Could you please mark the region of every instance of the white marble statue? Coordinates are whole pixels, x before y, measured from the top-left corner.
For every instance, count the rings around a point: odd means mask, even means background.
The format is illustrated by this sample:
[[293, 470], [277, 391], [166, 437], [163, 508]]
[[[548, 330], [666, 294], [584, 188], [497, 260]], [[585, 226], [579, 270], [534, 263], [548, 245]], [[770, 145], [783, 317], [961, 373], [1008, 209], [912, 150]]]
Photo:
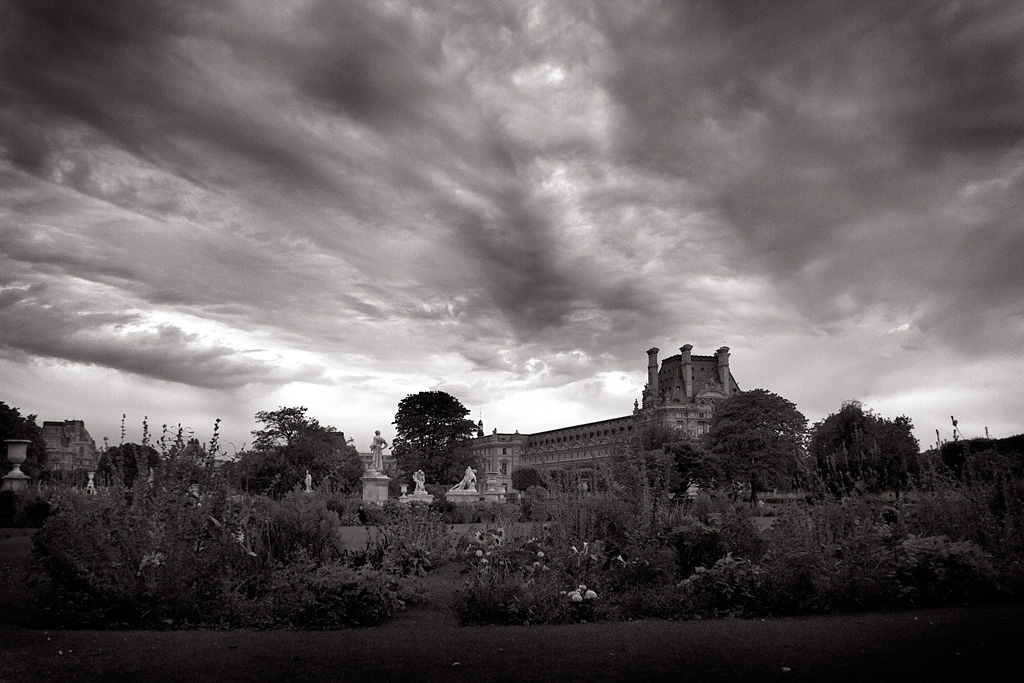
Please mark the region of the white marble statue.
[[371, 444], [370, 449], [372, 454], [371, 471], [375, 473], [383, 473], [383, 449], [388, 447], [387, 442], [380, 435], [380, 431], [376, 429], [375, 435]]
[[476, 492], [476, 481], [477, 483], [476, 471], [471, 467], [467, 466], [462, 480], [450, 489], [450, 491], [463, 491]]
[[311, 486], [312, 482], [312, 478], [310, 473], [307, 469], [304, 480], [305, 488], [305, 492], [311, 492], [312, 490]]
[[420, 469], [413, 474], [413, 479], [415, 486], [414, 495], [420, 495], [427, 494], [424, 484], [425, 484], [425, 475], [422, 469]]

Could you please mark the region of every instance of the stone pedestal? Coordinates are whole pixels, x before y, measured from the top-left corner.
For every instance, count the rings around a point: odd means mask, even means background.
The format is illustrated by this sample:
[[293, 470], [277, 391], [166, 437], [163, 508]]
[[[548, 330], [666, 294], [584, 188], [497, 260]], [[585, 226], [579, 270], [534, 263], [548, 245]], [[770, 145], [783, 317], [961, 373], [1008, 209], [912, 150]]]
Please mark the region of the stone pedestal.
[[402, 495], [397, 501], [401, 504], [408, 504], [417, 503], [428, 504], [432, 503], [434, 497], [432, 494], [424, 493], [415, 493], [411, 494]]
[[30, 478], [21, 471], [21, 466], [27, 458], [27, 447], [33, 442], [29, 440], [17, 439], [8, 439], [3, 441], [7, 447], [7, 458], [13, 467], [12, 471], [3, 477], [0, 490], [28, 491]]
[[481, 501], [483, 498], [483, 494], [475, 490], [467, 490], [461, 489], [459, 490], [450, 490], [445, 493], [446, 500], [456, 503], [473, 503]]
[[363, 492], [362, 499], [364, 503], [382, 504], [388, 500], [388, 484], [391, 478], [379, 473], [374, 473], [360, 478], [363, 483]]

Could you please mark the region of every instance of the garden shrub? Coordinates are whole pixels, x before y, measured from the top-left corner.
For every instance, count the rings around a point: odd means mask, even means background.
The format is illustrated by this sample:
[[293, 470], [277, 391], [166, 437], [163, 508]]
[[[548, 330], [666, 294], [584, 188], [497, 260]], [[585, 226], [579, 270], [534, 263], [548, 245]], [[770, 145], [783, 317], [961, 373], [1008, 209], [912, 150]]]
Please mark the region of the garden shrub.
[[992, 597], [997, 591], [994, 568], [991, 561], [979, 546], [969, 541], [951, 541], [944, 536], [919, 537], [911, 535], [901, 542], [894, 577], [900, 588], [900, 603], [929, 606], [945, 604], [960, 600]]
[[327, 494], [324, 497], [326, 507], [337, 515], [341, 526], [354, 526], [359, 525], [358, 516], [358, 509], [363, 504], [360, 498], [352, 496], [340, 494]]
[[676, 551], [679, 575], [686, 578], [698, 567], [710, 568], [715, 562], [729, 554], [759, 563], [767, 551], [767, 543], [752, 521], [749, 510], [743, 507], [731, 506], [722, 513], [705, 516], [706, 523], [694, 518], [686, 518], [671, 531], [670, 540]]
[[266, 497], [261, 497], [254, 516], [259, 519], [258, 554], [272, 561], [286, 562], [295, 553], [302, 552], [318, 561], [323, 561], [340, 555], [342, 549], [339, 535], [340, 521], [336, 513], [330, 510], [325, 499], [320, 496], [303, 492], [290, 492], [277, 501]]
[[29, 585], [42, 606], [58, 623], [81, 626], [161, 628], [195, 626], [328, 628], [378, 623], [402, 607], [395, 578], [372, 568], [355, 569], [344, 564], [337, 539], [338, 518], [320, 497], [300, 492], [278, 501], [229, 495], [212, 480], [199, 498], [171, 485], [133, 491], [112, 490], [96, 496], [61, 499], [43, 529], [34, 535]]
[[690, 575], [697, 567], [710, 567], [725, 555], [719, 543], [719, 530], [697, 520], [693, 518], [686, 518], [684, 523], [672, 530], [671, 539], [677, 553], [677, 568], [681, 576], [685, 577]]
[[50, 502], [44, 497], [31, 493], [7, 490], [0, 492], [0, 527], [11, 528], [33, 527], [37, 528], [42, 527], [52, 508]]
[[28, 502], [24, 506], [24, 516], [26, 525], [30, 527], [38, 528], [42, 527], [51, 511], [51, 505], [48, 500], [41, 498], [37, 498]]
[[377, 527], [368, 537], [364, 558], [367, 563], [390, 574], [401, 576], [415, 575], [420, 576], [450, 560], [452, 553], [452, 540], [448, 525], [442, 522], [440, 514], [430, 507], [420, 504], [409, 504], [388, 509], [385, 523]]
[[202, 622], [206, 613], [217, 611], [213, 604], [223, 585], [243, 581], [253, 570], [251, 556], [245, 544], [244, 533], [225, 506], [226, 498], [208, 497], [204, 506], [190, 496], [181, 496], [159, 490], [150, 495], [128, 495], [116, 490], [87, 499], [65, 499], [56, 501], [55, 510], [44, 527], [33, 536], [33, 549], [30, 561], [30, 587], [46, 608], [72, 623], [106, 625], [121, 623], [150, 627]]
[[719, 560], [710, 568], [698, 567], [691, 576], [680, 584], [681, 597], [689, 614], [696, 617], [721, 617], [756, 616], [765, 612], [765, 598], [767, 594], [768, 576], [762, 567], [746, 559], [728, 555]]
[[14, 491], [8, 490], [0, 491], [0, 527], [10, 528], [20, 527], [23, 523], [23, 519], [20, 514], [21, 510], [20, 500]]
[[579, 586], [575, 585], [568, 586], [559, 573], [548, 566], [548, 556], [543, 546], [534, 539], [523, 541], [507, 541], [504, 529], [493, 529], [476, 533], [471, 541], [462, 551], [465, 563], [466, 580], [453, 599], [452, 607], [461, 625], [492, 624], [512, 625], [528, 623], [564, 623], [574, 618], [568, 591]]
[[354, 569], [336, 561], [323, 564], [301, 560], [275, 571], [264, 599], [271, 601], [272, 624], [312, 629], [331, 629], [343, 627], [373, 626], [387, 620], [403, 607], [403, 602], [399, 596], [399, 587], [395, 579], [382, 572], [368, 568]]

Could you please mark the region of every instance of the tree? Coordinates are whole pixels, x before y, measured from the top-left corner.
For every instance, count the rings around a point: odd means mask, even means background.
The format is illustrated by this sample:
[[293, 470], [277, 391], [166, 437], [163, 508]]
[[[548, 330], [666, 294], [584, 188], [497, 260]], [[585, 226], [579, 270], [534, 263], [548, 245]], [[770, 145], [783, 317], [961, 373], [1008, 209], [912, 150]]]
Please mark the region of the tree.
[[254, 438], [252, 450], [242, 453], [233, 467], [232, 475], [242, 487], [252, 491], [263, 492], [276, 497], [288, 492], [301, 483], [307, 470], [315, 481], [329, 480], [343, 490], [351, 489], [362, 474], [363, 468], [356, 449], [343, 434], [307, 415], [307, 407], [282, 407], [275, 411], [258, 411], [254, 417], [266, 426], [252, 432]]
[[755, 504], [758, 491], [765, 490], [767, 486], [788, 485], [799, 466], [805, 440], [807, 420], [792, 402], [764, 389], [756, 389], [734, 394], [716, 407], [704, 445], [705, 451], [716, 457], [725, 477], [734, 481], [744, 481], [749, 485], [751, 502]]
[[117, 478], [125, 484], [130, 489], [139, 476], [148, 477], [148, 469], [159, 467], [161, 463], [159, 453], [153, 447], [132, 443], [126, 443], [105, 450], [98, 459], [96, 470], [100, 485], [112, 485]]
[[530, 467], [520, 467], [513, 471], [511, 477], [513, 490], [521, 491], [525, 491], [531, 486], [544, 486], [543, 480], [538, 470]]
[[443, 391], [428, 391], [410, 395], [401, 400], [395, 417], [396, 435], [392, 445], [392, 451], [400, 470], [407, 473], [422, 469], [430, 482], [456, 482], [461, 478], [466, 467], [477, 465], [469, 447], [469, 441], [476, 432], [476, 425], [466, 417], [470, 412], [456, 398]]
[[685, 493], [692, 483], [703, 489], [715, 489], [723, 479], [723, 474], [716, 458], [710, 457], [699, 448], [686, 441], [665, 444], [665, 451], [673, 459], [679, 479], [674, 489], [677, 494]]
[[2, 443], [4, 439], [26, 439], [32, 442], [27, 449], [26, 460], [21, 468], [24, 473], [33, 479], [37, 479], [45, 468], [47, 460], [47, 453], [41, 430], [36, 423], [36, 415], [22, 416], [18, 408], [8, 406], [5, 402], [0, 402], [0, 449], [4, 449], [0, 454], [0, 475], [6, 475], [12, 468], [7, 458], [7, 453]]
[[899, 491], [907, 485], [910, 476], [918, 469], [917, 457], [920, 445], [912, 433], [912, 422], [907, 416], [900, 416], [891, 420], [864, 410], [860, 402], [852, 400], [844, 402], [839, 410], [813, 426], [808, 449], [817, 466], [819, 472], [829, 489], [836, 493], [847, 492], [858, 486], [871, 493], [886, 490]]

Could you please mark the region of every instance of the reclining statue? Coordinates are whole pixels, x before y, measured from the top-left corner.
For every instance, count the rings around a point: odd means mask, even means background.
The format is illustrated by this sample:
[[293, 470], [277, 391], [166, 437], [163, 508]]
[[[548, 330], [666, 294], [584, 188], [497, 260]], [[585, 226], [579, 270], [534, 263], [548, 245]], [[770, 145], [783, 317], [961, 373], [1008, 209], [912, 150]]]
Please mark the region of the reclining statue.
[[477, 479], [475, 470], [468, 466], [467, 467], [463, 479], [457, 484], [450, 489], [450, 491], [465, 491], [476, 492], [476, 483]]

